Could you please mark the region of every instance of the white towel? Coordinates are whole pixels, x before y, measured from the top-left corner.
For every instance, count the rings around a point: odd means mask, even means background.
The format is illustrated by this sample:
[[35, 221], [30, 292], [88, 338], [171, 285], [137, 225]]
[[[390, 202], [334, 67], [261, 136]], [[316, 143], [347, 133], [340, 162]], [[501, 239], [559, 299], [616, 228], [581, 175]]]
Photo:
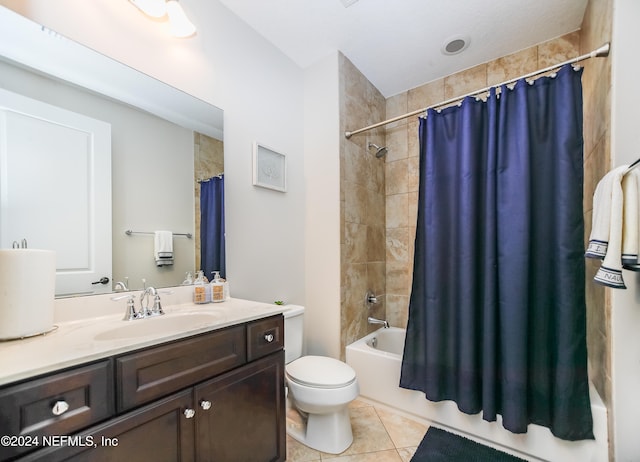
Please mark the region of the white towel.
[[589, 239], [589, 244], [585, 256], [589, 258], [593, 258], [604, 259], [607, 252], [607, 248], [609, 239], [611, 216], [611, 192], [612, 184], [615, 174], [615, 170], [612, 170], [603, 177], [598, 183], [595, 190], [593, 198], [592, 217], [592, 227]]
[[154, 246], [154, 257], [157, 266], [167, 266], [173, 264], [173, 235], [171, 231], [155, 231]]
[[639, 195], [640, 189], [640, 171], [636, 170], [632, 170], [623, 176], [622, 185], [624, 199], [623, 210], [622, 260], [622, 265], [624, 269], [635, 271], [640, 271], [640, 264], [638, 260], [638, 255], [640, 248], [639, 235], [640, 205]]
[[594, 194], [592, 231], [586, 256], [592, 258], [601, 258], [604, 252], [604, 260], [594, 279], [598, 283], [615, 288], [626, 288], [622, 275], [622, 245], [623, 223], [623, 209], [624, 199], [622, 187], [622, 177], [627, 170], [628, 166], [621, 166], [609, 172], [599, 183]]

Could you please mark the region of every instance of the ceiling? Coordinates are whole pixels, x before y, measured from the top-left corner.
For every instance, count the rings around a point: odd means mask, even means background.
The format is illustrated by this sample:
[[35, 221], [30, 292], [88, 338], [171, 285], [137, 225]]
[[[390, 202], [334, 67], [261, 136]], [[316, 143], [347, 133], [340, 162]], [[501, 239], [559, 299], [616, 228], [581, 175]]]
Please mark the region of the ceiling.
[[[300, 66], [306, 68], [338, 49], [387, 97], [392, 96], [431, 81], [560, 36], [580, 28], [588, 0], [219, 0], [228, 8]], [[468, 40], [468, 48], [458, 55], [445, 55], [441, 51], [446, 42], [458, 38]]]

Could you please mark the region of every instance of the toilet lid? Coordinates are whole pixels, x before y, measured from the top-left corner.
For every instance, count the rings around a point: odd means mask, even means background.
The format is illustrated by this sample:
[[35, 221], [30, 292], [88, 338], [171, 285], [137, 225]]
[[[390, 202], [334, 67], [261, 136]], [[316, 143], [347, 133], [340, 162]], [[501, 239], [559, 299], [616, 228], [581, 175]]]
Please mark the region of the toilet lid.
[[316, 388], [340, 388], [352, 384], [356, 379], [356, 375], [354, 370], [350, 366], [343, 362], [329, 357], [313, 356], [304, 356], [290, 363], [286, 367], [287, 378], [299, 384]]

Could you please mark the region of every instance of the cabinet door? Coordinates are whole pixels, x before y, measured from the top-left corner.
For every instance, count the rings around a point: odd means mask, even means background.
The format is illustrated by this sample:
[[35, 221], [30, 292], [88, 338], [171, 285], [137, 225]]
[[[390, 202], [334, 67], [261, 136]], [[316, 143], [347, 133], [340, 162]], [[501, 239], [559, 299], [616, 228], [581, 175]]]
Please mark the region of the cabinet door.
[[62, 461], [85, 462], [190, 462], [194, 460], [194, 418], [187, 418], [184, 410], [191, 409], [193, 403], [192, 388], [161, 400], [78, 434], [64, 439], [49, 441], [51, 446], [31, 454], [20, 461], [58, 462]]
[[[284, 461], [286, 456], [285, 443], [285, 412], [283, 375], [284, 369], [284, 352], [280, 351], [196, 387], [195, 396], [197, 413], [196, 426], [196, 453], [198, 461], [235, 462], [249, 462]], [[204, 410], [209, 402], [211, 408]]]

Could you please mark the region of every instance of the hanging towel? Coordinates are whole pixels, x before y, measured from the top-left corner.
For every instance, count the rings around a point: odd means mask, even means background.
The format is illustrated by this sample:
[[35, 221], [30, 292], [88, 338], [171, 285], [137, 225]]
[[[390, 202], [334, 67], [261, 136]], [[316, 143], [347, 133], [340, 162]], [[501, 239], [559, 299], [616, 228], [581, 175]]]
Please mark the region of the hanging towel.
[[154, 258], [156, 262], [156, 266], [164, 266], [173, 265], [173, 235], [171, 231], [156, 231], [154, 241]]
[[623, 176], [622, 185], [624, 201], [623, 208], [623, 226], [622, 249], [622, 265], [624, 269], [638, 272], [640, 269], [640, 264], [638, 260], [638, 255], [640, 248], [640, 237], [639, 230], [640, 210], [639, 212], [640, 202], [639, 198], [640, 184], [640, 172], [636, 170], [631, 170]]
[[611, 217], [611, 199], [612, 183], [615, 175], [615, 171], [611, 171], [599, 181], [596, 187], [593, 198], [592, 219], [592, 227], [587, 250], [585, 256], [588, 258], [604, 259], [607, 252], [609, 237]]
[[623, 165], [609, 172], [598, 184], [594, 193], [593, 206], [592, 230], [589, 241], [586, 257], [593, 258], [604, 258], [603, 262], [594, 279], [598, 283], [615, 288], [626, 288], [622, 274], [622, 245], [623, 223], [623, 211], [624, 197], [622, 187], [622, 178], [628, 167]]

